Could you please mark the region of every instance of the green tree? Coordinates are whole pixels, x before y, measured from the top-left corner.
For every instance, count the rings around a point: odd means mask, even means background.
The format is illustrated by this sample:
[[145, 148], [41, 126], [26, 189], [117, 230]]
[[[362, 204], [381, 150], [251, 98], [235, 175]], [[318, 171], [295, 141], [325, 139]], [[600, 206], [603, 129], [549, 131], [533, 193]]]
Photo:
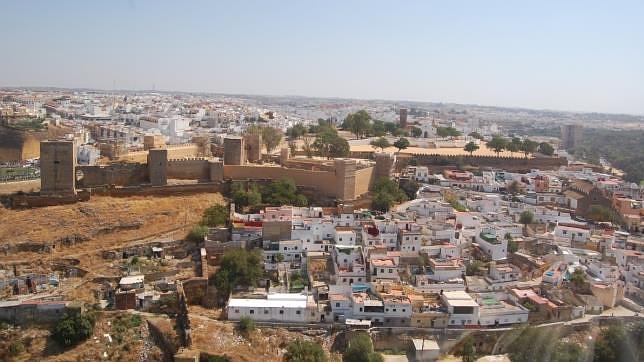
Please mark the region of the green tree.
[[508, 192], [509, 192], [513, 195], [520, 193], [521, 189], [519, 182], [515, 180], [513, 180], [508, 186]]
[[470, 156], [474, 155], [472, 154], [479, 149], [479, 147], [475, 142], [471, 141], [466, 144], [464, 148], [465, 151], [470, 153]]
[[261, 193], [262, 200], [266, 203], [275, 206], [289, 205], [304, 206], [308, 205], [308, 200], [302, 195], [298, 193], [297, 188], [293, 180], [282, 178], [284, 179], [275, 180], [262, 188]]
[[83, 341], [90, 337], [93, 333], [95, 323], [95, 319], [91, 316], [79, 313], [66, 313], [63, 317], [54, 327], [52, 334], [53, 339], [62, 346], [67, 347], [74, 345]]
[[294, 340], [287, 346], [287, 350], [284, 356], [284, 360], [287, 362], [326, 362], [327, 360], [325, 353], [320, 344], [312, 342], [300, 340]]
[[554, 150], [553, 146], [549, 143], [545, 142], [540, 142], [538, 148], [538, 152], [542, 154], [547, 156], [551, 156], [554, 154]]
[[471, 136], [470, 137], [480, 140], [483, 140], [484, 139], [482, 135], [477, 132], [472, 132], [467, 136]]
[[288, 147], [291, 154], [293, 155], [297, 152], [298, 148], [298, 146], [296, 142], [292, 140], [288, 142]]
[[213, 227], [224, 225], [228, 224], [229, 215], [229, 211], [227, 206], [221, 205], [214, 205], [204, 210], [200, 224], [204, 226]]
[[204, 241], [204, 239], [208, 232], [208, 227], [202, 225], [198, 225], [194, 227], [193, 227], [190, 231], [186, 237], [186, 240], [191, 241], [189, 242], [199, 243]]
[[413, 179], [410, 179], [404, 182], [400, 181], [400, 188], [404, 191], [408, 198], [408, 199], [412, 199], [416, 198], [416, 194], [420, 187], [419, 183]]
[[312, 136], [304, 135], [302, 139], [302, 150], [308, 158], [312, 158], [314, 153], [314, 148], [313, 144], [314, 140]]
[[291, 139], [298, 139], [303, 136], [307, 133], [307, 129], [302, 123], [298, 123], [293, 126], [287, 129], [287, 133], [286, 131], [287, 136]]
[[260, 277], [263, 275], [262, 259], [259, 250], [233, 249], [229, 249], [223, 255], [220, 262], [220, 267], [216, 273], [212, 275], [209, 282], [214, 285], [220, 298], [226, 299], [234, 287], [244, 287], [255, 286]]
[[262, 127], [261, 130], [262, 141], [268, 153], [272, 153], [280, 144], [283, 136], [282, 131], [279, 130], [273, 127]]
[[532, 224], [534, 221], [534, 215], [531, 211], [527, 210], [521, 213], [519, 219], [519, 223], [523, 224], [524, 225]]
[[461, 135], [461, 132], [452, 127], [437, 127], [436, 130], [436, 134], [440, 137], [444, 138], [449, 137], [457, 137]]
[[312, 146], [313, 149], [316, 150], [319, 155], [323, 157], [329, 158], [348, 157], [350, 148], [348, 142], [337, 134], [337, 131], [333, 130], [325, 131], [319, 134]]
[[237, 328], [240, 333], [241, 334], [246, 337], [249, 337], [252, 332], [255, 331], [256, 327], [254, 320], [247, 316], [242, 316], [239, 321]]
[[579, 345], [575, 343], [563, 342], [558, 342], [555, 347], [555, 351], [551, 359], [551, 362], [575, 362], [582, 361], [586, 360], [583, 348]]
[[373, 120], [371, 129], [371, 133], [373, 136], [380, 137], [384, 136], [386, 133], [384, 122], [380, 120]]
[[506, 149], [512, 154], [521, 150], [523, 144], [521, 140], [522, 139], [516, 138], [518, 137], [513, 137], [509, 143], [507, 144]]
[[522, 143], [520, 150], [523, 152], [526, 158], [531, 154], [535, 153], [537, 151], [538, 143], [529, 139], [525, 139]]
[[404, 149], [408, 148], [410, 146], [410, 142], [405, 138], [400, 138], [394, 142], [393, 146], [397, 148], [399, 152]]
[[585, 284], [586, 280], [585, 274], [587, 274], [580, 268], [576, 268], [572, 274], [570, 278], [571, 283], [575, 286], [575, 287], [580, 288]]
[[508, 244], [508, 252], [513, 253], [517, 252], [518, 250], [518, 245], [517, 243], [511, 235], [510, 233], [506, 233], [504, 237], [507, 240]]
[[603, 330], [598, 337], [595, 345], [593, 359], [595, 362], [624, 361], [634, 361], [638, 360], [637, 356], [637, 352], [632, 345], [629, 337], [625, 329], [622, 325], [611, 325], [611, 326]]
[[404, 191], [400, 189], [399, 185], [394, 181], [387, 178], [380, 178], [375, 183], [372, 189], [373, 193], [372, 206], [375, 210], [386, 212], [397, 202], [402, 202], [407, 200], [407, 196]]
[[380, 148], [382, 152], [384, 149], [390, 147], [391, 145], [388, 140], [385, 137], [381, 137], [372, 141], [371, 141], [370, 145], [376, 148]]
[[254, 183], [250, 183], [246, 186], [240, 182], [233, 182], [231, 189], [231, 197], [236, 207], [241, 210], [243, 207], [250, 206], [257, 206], [262, 204], [262, 198], [259, 186]]
[[396, 123], [392, 122], [385, 122], [384, 124], [384, 128], [386, 132], [394, 136], [397, 136], [398, 131], [400, 131], [400, 125]]
[[531, 327], [519, 329], [514, 331], [516, 338], [508, 347], [508, 353], [509, 357], [512, 362], [549, 362], [553, 354], [552, 351], [558, 339], [556, 333], [551, 333], [545, 329]]
[[412, 126], [410, 132], [412, 137], [418, 138], [422, 136], [423, 132], [422, 133], [422, 129], [418, 128], [419, 127]]
[[474, 362], [476, 359], [476, 350], [474, 344], [474, 340], [472, 336], [467, 336], [464, 340], [462, 347], [460, 351], [461, 360], [464, 362]]
[[18, 340], [13, 341], [9, 344], [8, 348], [8, 352], [10, 356], [14, 357], [20, 354], [25, 351], [25, 347], [22, 341], [23, 340], [18, 339]]
[[371, 124], [371, 117], [365, 110], [361, 110], [354, 113], [349, 114], [344, 121], [342, 125], [343, 129], [351, 131], [357, 138], [362, 138], [362, 136], [370, 130]]
[[500, 152], [501, 152], [505, 149], [506, 149], [508, 143], [506, 139], [500, 136], [496, 135], [491, 140], [486, 143], [487, 147], [491, 149], [499, 156]]
[[360, 333], [352, 338], [348, 343], [348, 345], [343, 355], [343, 362], [373, 362], [382, 361], [383, 359], [382, 355], [374, 351], [373, 344], [369, 335], [365, 333]]
[[466, 265], [466, 275], [469, 276], [477, 275], [480, 273], [484, 263], [478, 260], [475, 260]]

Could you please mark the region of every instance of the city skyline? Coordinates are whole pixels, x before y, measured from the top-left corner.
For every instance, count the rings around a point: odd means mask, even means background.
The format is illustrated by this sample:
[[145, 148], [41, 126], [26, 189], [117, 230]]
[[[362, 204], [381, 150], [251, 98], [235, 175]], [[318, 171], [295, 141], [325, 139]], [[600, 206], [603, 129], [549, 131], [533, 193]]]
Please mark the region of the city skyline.
[[132, 1], [113, 4], [87, 4], [73, 1], [62, 4], [39, 3], [38, 11], [33, 11], [33, 3], [8, 2], [5, 6], [5, 19], [0, 26], [2, 32], [9, 35], [6, 47], [13, 50], [0, 59], [0, 86], [74, 88], [177, 91], [214, 93], [452, 103], [563, 111], [644, 114], [644, 106], [640, 100], [644, 90], [644, 50], [636, 45], [644, 43], [644, 32], [638, 25], [636, 15], [643, 6], [634, 2], [618, 6], [600, 3], [543, 4], [522, 8], [496, 3], [438, 4], [408, 3], [394, 8], [383, 3], [307, 4], [284, 2], [277, 4], [249, 3], [223, 5], [192, 2], [186, 5]]

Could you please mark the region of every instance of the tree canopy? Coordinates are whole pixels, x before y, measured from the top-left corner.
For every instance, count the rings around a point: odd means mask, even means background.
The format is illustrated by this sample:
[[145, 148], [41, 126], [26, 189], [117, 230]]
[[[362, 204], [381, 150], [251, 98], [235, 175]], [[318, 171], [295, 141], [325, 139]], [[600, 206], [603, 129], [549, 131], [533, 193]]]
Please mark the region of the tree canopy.
[[284, 359], [287, 362], [326, 362], [327, 358], [323, 349], [319, 344], [307, 341], [300, 340], [298, 339], [288, 344]]
[[345, 119], [342, 125], [343, 129], [351, 131], [357, 138], [360, 138], [370, 131], [371, 127], [371, 117], [365, 110], [361, 110], [354, 113], [349, 114]]
[[298, 123], [293, 126], [289, 128], [288, 128], [286, 133], [289, 138], [292, 139], [297, 139], [301, 137], [306, 134], [308, 130], [307, 129], [302, 123]]
[[388, 140], [385, 137], [381, 137], [372, 141], [371, 141], [370, 145], [376, 148], [380, 148], [382, 150], [391, 146], [391, 145]]
[[293, 180], [287, 179], [272, 180], [273, 181], [267, 185], [262, 186], [252, 182], [247, 184], [240, 182], [233, 183], [231, 190], [231, 197], [236, 206], [240, 209], [247, 206], [254, 207], [258, 207], [263, 205], [278, 206], [287, 205], [306, 206], [308, 202], [307, 198], [299, 192]]
[[464, 148], [465, 151], [470, 153], [470, 156], [472, 156], [473, 152], [474, 152], [479, 149], [479, 147], [475, 142], [471, 141], [466, 144]]
[[319, 156], [328, 158], [347, 157], [349, 154], [350, 148], [348, 142], [343, 138], [338, 135], [336, 129], [330, 129], [319, 133], [316, 139], [312, 144], [312, 148], [316, 151]]
[[498, 135], [495, 135], [491, 140], [486, 143], [487, 147], [491, 149], [496, 153], [497, 153], [497, 157], [504, 149], [506, 149], [508, 143], [506, 139]]
[[349, 340], [347, 348], [343, 355], [343, 361], [348, 362], [379, 362], [384, 360], [381, 354], [374, 351], [373, 344], [369, 335], [365, 333], [360, 333]]
[[519, 218], [519, 222], [524, 225], [531, 224], [534, 222], [534, 215], [531, 211], [527, 210], [521, 213]]
[[440, 137], [444, 137], [442, 138], [449, 137], [457, 137], [461, 135], [461, 132], [452, 127], [440, 127], [440, 126], [436, 128], [436, 134]]
[[554, 150], [553, 146], [549, 143], [545, 142], [540, 142], [538, 148], [538, 152], [542, 154], [547, 156], [551, 156], [554, 154]]
[[262, 258], [259, 249], [252, 250], [240, 249], [228, 249], [223, 255], [220, 262], [220, 267], [218, 271], [210, 277], [210, 284], [214, 285], [220, 298], [227, 299], [233, 288], [238, 286], [243, 287], [255, 286], [263, 273]]
[[393, 146], [397, 148], [399, 152], [404, 149], [408, 148], [410, 145], [410, 141], [405, 138], [400, 138], [394, 142]]
[[402, 202], [407, 200], [407, 195], [399, 186], [395, 181], [383, 177], [375, 182], [373, 189], [372, 207], [376, 210], [386, 212], [396, 203]]
[[229, 210], [227, 206], [221, 205], [214, 205], [204, 210], [200, 224], [204, 226], [210, 227], [214, 227], [228, 224], [227, 223], [229, 218]]
[[95, 322], [95, 320], [93, 316], [87, 314], [75, 313], [66, 313], [61, 320], [58, 321], [52, 332], [53, 339], [62, 346], [67, 347], [75, 345], [89, 338], [93, 333]]

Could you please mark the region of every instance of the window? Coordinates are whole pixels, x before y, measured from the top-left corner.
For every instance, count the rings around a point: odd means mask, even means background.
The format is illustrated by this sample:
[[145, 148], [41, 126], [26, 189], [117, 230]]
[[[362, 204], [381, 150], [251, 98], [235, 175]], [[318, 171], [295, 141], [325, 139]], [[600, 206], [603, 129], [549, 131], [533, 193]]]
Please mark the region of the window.
[[250, 310], [249, 312], [250, 314], [254, 314], [254, 310]]
[[338, 301], [338, 304], [337, 302], [335, 306], [339, 308], [340, 307], [340, 303]]
[[265, 309], [264, 312], [264, 314], [269, 314], [269, 310]]
[[398, 310], [395, 308], [391, 311], [396, 312]]
[[299, 311], [298, 309], [296, 312], [297, 315], [300, 315], [301, 313], [300, 309]]
[[360, 312], [363, 312], [363, 308], [361, 306], [359, 309]]
[[239, 313], [239, 309], [235, 309], [235, 311], [234, 312], [238, 314]]
[[407, 310], [403, 309], [402, 308], [402, 312], [405, 312]]
[[280, 310], [279, 313], [281, 315], [285, 314], [284, 313], [284, 310]]

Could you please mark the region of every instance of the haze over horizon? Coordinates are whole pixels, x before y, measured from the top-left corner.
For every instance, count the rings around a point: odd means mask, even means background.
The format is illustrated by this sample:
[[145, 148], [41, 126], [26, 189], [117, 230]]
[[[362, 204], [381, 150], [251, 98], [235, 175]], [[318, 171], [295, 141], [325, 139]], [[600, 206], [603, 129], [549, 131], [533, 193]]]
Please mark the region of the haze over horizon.
[[587, 2], [546, 3], [517, 5], [497, 2], [428, 3], [341, 2], [309, 3], [286, 1], [277, 3], [251, 2], [227, 3], [191, 2], [183, 4], [161, 1], [125, 1], [106, 3], [27, 1], [8, 1], [4, 4], [0, 32], [6, 34], [4, 48], [11, 49], [0, 58], [0, 86], [49, 86], [53, 87], [176, 91], [418, 101], [590, 112], [644, 114], [644, 29], [640, 25], [644, 4], [632, 1], [619, 3]]

